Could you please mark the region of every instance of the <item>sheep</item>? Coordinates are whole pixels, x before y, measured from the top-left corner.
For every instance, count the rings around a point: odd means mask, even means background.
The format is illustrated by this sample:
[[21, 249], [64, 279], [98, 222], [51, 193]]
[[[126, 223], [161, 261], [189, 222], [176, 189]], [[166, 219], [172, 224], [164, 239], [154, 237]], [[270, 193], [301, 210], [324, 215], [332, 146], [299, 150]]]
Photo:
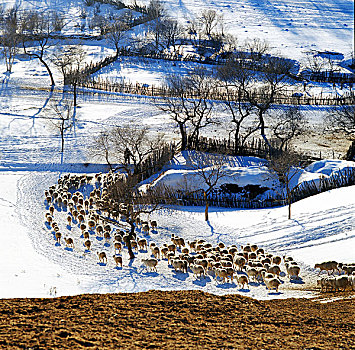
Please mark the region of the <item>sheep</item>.
[[191, 250], [195, 250], [196, 248], [196, 241], [190, 242], [189, 241], [187, 242]]
[[106, 241], [106, 242], [110, 241], [108, 240], [111, 239], [110, 233], [108, 231], [104, 231], [104, 238]]
[[349, 281], [348, 276], [336, 276], [334, 280], [334, 287], [335, 291], [336, 291], [341, 288], [345, 291], [347, 286], [349, 285]]
[[60, 240], [62, 235], [61, 234], [59, 231], [57, 232], [55, 232], [55, 238], [57, 243], [60, 244]]
[[147, 224], [142, 226], [142, 230], [143, 234], [148, 235], [149, 235], [149, 230], [150, 230], [148, 225]]
[[154, 248], [153, 246], [152, 253], [156, 259], [160, 259], [160, 251], [159, 247], [155, 246]]
[[238, 265], [239, 270], [241, 271], [246, 263], [246, 259], [245, 258], [240, 256], [236, 256], [234, 260], [234, 263], [237, 267]]
[[251, 248], [252, 252], [256, 252], [258, 250], [258, 246], [256, 244], [252, 244], [254, 245], [251, 245]]
[[64, 237], [65, 242], [67, 247], [72, 248], [74, 248], [74, 243], [72, 238], [70, 237], [66, 238], [68, 237]]
[[273, 264], [280, 265], [280, 264], [282, 260], [280, 256], [276, 256], [272, 257], [272, 260], [271, 260]]
[[84, 245], [86, 248], [86, 249], [90, 251], [91, 245], [91, 241], [90, 240], [86, 240], [84, 243]]
[[274, 275], [275, 275], [279, 276], [281, 272], [281, 270], [279, 266], [280, 265], [274, 265], [270, 266], [268, 269], [267, 267], [267, 272], [272, 273]]
[[171, 262], [172, 265], [175, 271], [180, 271], [184, 273], [187, 272], [187, 262], [180, 259], [173, 259]]
[[219, 268], [215, 267], [214, 270], [215, 274], [215, 278], [217, 282], [217, 277], [221, 278], [223, 281], [224, 284], [225, 282], [225, 281], [228, 276], [227, 270], [223, 268]]
[[77, 219], [79, 223], [83, 223], [85, 220], [83, 215], [81, 214], [79, 214], [77, 218]]
[[138, 243], [139, 249], [143, 250], [147, 250], [147, 240], [143, 238], [144, 239], [139, 239], [137, 243]]
[[131, 240], [131, 248], [137, 252], [138, 252], [138, 245], [137, 241], [133, 240]]
[[195, 276], [198, 277], [202, 277], [202, 275], [205, 279], [205, 268], [204, 270], [203, 266], [199, 265], [191, 265], [190, 268]]
[[99, 260], [100, 263], [106, 263], [107, 265], [107, 256], [105, 252], [97, 252], [97, 253]]
[[252, 267], [247, 266], [246, 272], [250, 280], [253, 278], [256, 281], [257, 280], [258, 272], [256, 268]]
[[168, 249], [170, 252], [174, 252], [175, 254], [176, 249], [176, 245], [174, 244], [170, 244], [168, 245]]
[[327, 289], [332, 290], [333, 288], [333, 284], [331, 280], [335, 278], [334, 277], [322, 276], [317, 281], [317, 285], [319, 285], [321, 289], [321, 292], [325, 292], [329, 290]]
[[315, 269], [319, 268], [320, 270], [319, 275], [323, 270], [327, 271], [328, 275], [331, 270], [333, 275], [336, 269], [337, 271], [338, 269], [338, 263], [334, 261], [329, 261], [327, 262], [326, 262], [315, 264]]
[[175, 243], [178, 248], [181, 249], [182, 246], [185, 246], [185, 243], [183, 238], [180, 237], [176, 239], [174, 243]]
[[116, 264], [116, 266], [117, 268], [119, 264], [120, 265], [121, 269], [123, 264], [122, 257], [120, 256], [113, 255], [114, 260]]
[[354, 292], [355, 290], [355, 275], [353, 274], [350, 276], [348, 276], [349, 284]]
[[96, 231], [98, 235], [98, 236], [102, 236], [103, 232], [103, 226], [101, 225], [97, 225], [96, 227]]
[[205, 259], [201, 259], [195, 258], [194, 263], [196, 265], [200, 265], [204, 267], [206, 269], [208, 266], [208, 261]]
[[248, 287], [249, 282], [247, 276], [243, 275], [238, 275], [237, 278], [238, 286], [243, 289], [244, 289], [245, 283]]
[[354, 265], [346, 264], [347, 265], [342, 265], [341, 268], [346, 274], [351, 275], [352, 275], [353, 272], [355, 272], [355, 267]]
[[90, 219], [88, 222], [88, 226], [90, 230], [93, 230], [95, 228], [96, 224], [94, 220]]
[[55, 209], [53, 205], [52, 204], [49, 208], [49, 211], [52, 216], [54, 215], [54, 211]]
[[148, 258], [146, 259], [141, 259], [141, 262], [144, 264], [148, 271], [154, 271], [156, 272], [157, 270], [156, 265], [157, 267], [158, 261], [158, 260], [154, 258]]
[[152, 230], [156, 231], [157, 227], [157, 221], [153, 220], [150, 222]]
[[121, 253], [122, 249], [122, 244], [119, 242], [115, 242], [114, 245], [115, 252], [118, 251], [118, 253]]
[[297, 265], [293, 265], [286, 263], [285, 263], [287, 275], [291, 280], [293, 276], [294, 277], [297, 279], [299, 279], [300, 267]]
[[270, 289], [275, 289], [276, 291], [276, 293], [278, 293], [278, 289], [280, 284], [281, 284], [280, 280], [272, 275], [273, 274], [268, 274], [263, 271], [262, 274], [263, 280], [267, 289], [272, 290]]

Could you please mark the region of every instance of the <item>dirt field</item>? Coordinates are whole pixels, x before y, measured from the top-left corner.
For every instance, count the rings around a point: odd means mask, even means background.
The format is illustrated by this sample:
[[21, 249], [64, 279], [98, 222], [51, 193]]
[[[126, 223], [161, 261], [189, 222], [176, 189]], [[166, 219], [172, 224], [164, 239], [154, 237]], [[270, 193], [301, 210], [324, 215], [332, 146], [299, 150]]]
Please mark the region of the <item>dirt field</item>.
[[[104, 349], [251, 349], [333, 349], [355, 349], [355, 299], [348, 295], [346, 299], [325, 303], [307, 299], [293, 299], [266, 301], [260, 301], [236, 295], [216, 296], [197, 291], [183, 291], [173, 292], [151, 291], [146, 293], [130, 294], [84, 295], [47, 299], [0, 299], [0, 349], [74, 349], [81, 348]], [[330, 298], [336, 295], [327, 294]]]

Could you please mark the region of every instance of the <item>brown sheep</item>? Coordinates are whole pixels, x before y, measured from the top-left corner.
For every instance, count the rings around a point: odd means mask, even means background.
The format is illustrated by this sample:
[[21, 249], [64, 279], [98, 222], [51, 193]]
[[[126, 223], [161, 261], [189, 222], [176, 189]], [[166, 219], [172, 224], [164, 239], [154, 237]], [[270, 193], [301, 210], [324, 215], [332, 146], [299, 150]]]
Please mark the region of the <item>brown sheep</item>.
[[68, 237], [64, 237], [65, 242], [67, 247], [72, 248], [74, 248], [74, 243], [72, 238], [70, 237], [66, 238]]
[[100, 263], [106, 263], [107, 265], [107, 257], [105, 252], [97, 252], [97, 253], [99, 260]]
[[120, 256], [113, 255], [114, 260], [116, 264], [116, 266], [117, 268], [119, 264], [122, 269], [123, 264], [122, 257]]
[[85, 246], [87, 250], [90, 250], [91, 246], [91, 241], [90, 240], [86, 240], [84, 243], [84, 247]]

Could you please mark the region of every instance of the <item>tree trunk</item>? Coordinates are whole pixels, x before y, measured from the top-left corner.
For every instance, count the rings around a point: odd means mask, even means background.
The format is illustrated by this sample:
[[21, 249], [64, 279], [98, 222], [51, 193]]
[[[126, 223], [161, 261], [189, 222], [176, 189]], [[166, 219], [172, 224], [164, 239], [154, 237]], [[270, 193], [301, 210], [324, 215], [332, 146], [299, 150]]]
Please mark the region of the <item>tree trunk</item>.
[[209, 217], [208, 218], [208, 213], [209, 205], [207, 197], [207, 194], [204, 190], [205, 209], [205, 221], [208, 221]]
[[76, 90], [77, 84], [75, 83], [77, 82], [73, 83], [73, 85], [74, 91], [73, 89], [74, 99], [73, 104], [75, 108], [77, 105], [77, 88]]
[[44, 65], [50, 77], [51, 81], [51, 85], [52, 87], [56, 85], [55, 84], [54, 80], [53, 75], [49, 67], [44, 60], [39, 57], [40, 62]]
[[179, 123], [179, 127], [181, 136], [181, 151], [182, 151], [186, 150], [187, 144], [187, 136], [185, 126], [183, 123]]
[[131, 244], [131, 239], [135, 236], [133, 235], [134, 233], [135, 227], [133, 222], [129, 222], [129, 223], [131, 227], [129, 235], [128, 234], [129, 238], [127, 242], [126, 241], [129, 255], [129, 259], [135, 259], [135, 256], [133, 252]]

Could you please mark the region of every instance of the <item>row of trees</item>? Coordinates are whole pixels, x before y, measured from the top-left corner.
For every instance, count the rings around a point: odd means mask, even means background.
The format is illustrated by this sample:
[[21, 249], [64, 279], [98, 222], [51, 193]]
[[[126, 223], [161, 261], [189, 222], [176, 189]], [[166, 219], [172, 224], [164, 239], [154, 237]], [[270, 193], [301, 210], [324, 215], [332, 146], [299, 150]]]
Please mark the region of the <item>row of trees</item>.
[[[274, 96], [290, 83], [289, 72], [292, 67], [289, 62], [278, 58], [270, 56], [263, 60], [263, 70], [256, 71], [251, 67], [235, 57], [224, 65], [217, 68], [216, 74], [212, 75], [206, 70], [202, 68], [195, 69], [189, 76], [169, 76], [166, 80], [166, 85], [172, 92], [172, 96], [163, 97], [155, 100], [156, 107], [167, 113], [176, 124], [179, 130], [181, 138], [181, 149], [186, 150], [188, 136], [194, 141], [197, 149], [201, 130], [211, 124], [216, 124], [220, 122], [216, 115], [216, 102], [210, 99], [214, 91], [219, 90], [225, 92], [225, 99], [222, 103], [224, 109], [230, 116], [230, 136], [235, 144], [235, 153], [244, 146], [248, 139], [258, 131], [267, 144], [271, 147], [267, 135], [267, 129], [269, 129], [268, 134], [279, 141], [279, 151], [287, 148], [292, 139], [306, 132], [307, 123], [306, 119], [297, 106], [286, 107], [281, 111], [272, 110]], [[266, 118], [272, 117], [271, 123], [267, 124]]]

